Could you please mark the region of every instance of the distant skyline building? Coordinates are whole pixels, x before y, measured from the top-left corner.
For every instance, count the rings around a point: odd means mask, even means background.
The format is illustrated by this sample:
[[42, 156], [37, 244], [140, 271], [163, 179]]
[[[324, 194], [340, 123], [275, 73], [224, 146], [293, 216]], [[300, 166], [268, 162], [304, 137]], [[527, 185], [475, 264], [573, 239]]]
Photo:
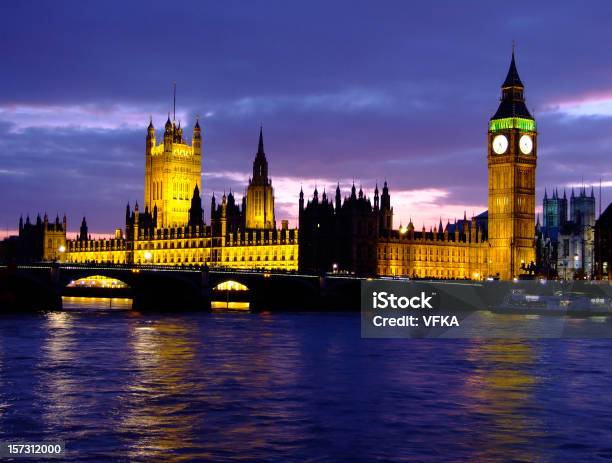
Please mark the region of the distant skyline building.
[[595, 226], [595, 276], [599, 279], [603, 279], [612, 280], [612, 202], [596, 221]]
[[538, 266], [550, 276], [557, 276], [564, 279], [581, 278], [592, 278], [595, 273], [595, 244], [596, 198], [592, 187], [589, 195], [585, 187], [581, 187], [577, 195], [572, 187], [569, 202], [569, 211], [567, 195], [564, 189], [562, 197], [555, 187], [550, 198], [546, 189], [543, 201], [543, 209], [544, 217], [543, 224], [537, 223], [536, 232], [538, 258]]

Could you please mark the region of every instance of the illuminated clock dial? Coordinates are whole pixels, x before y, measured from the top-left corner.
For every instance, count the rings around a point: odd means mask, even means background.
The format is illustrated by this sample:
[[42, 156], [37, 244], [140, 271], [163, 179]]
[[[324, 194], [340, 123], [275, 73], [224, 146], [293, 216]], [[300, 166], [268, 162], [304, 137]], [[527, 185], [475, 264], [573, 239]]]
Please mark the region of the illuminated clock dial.
[[530, 136], [528, 135], [524, 135], [520, 138], [519, 143], [519, 145], [520, 149], [523, 154], [529, 154], [532, 152], [533, 146], [533, 142]]
[[503, 135], [497, 135], [493, 140], [493, 151], [497, 154], [501, 154], [505, 153], [508, 147], [508, 139]]

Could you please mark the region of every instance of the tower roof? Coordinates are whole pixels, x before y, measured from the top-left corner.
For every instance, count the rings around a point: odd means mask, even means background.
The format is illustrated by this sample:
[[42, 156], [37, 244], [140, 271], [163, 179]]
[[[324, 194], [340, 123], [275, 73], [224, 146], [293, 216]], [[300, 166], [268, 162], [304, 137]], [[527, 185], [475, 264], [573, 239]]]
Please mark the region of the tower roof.
[[519, 76], [516, 66], [514, 49], [513, 48], [511, 61], [509, 69], [505, 80], [503, 84], [502, 83], [502, 88], [509, 87], [524, 87], [524, 86]]
[[509, 69], [506, 78], [501, 87], [502, 91], [502, 97], [498, 109], [491, 119], [517, 118], [534, 119], [530, 113], [525, 103], [524, 94], [524, 86], [519, 76], [516, 65], [514, 50], [513, 50]]
[[263, 130], [260, 125], [260, 131], [258, 144], [258, 148], [253, 165], [253, 173], [252, 180], [253, 184], [264, 185], [269, 185], [268, 174], [268, 165], [265, 154], [264, 150], [263, 135]]
[[260, 125], [260, 130], [258, 146], [258, 154], [264, 154], [263, 132], [263, 127], [261, 126]]

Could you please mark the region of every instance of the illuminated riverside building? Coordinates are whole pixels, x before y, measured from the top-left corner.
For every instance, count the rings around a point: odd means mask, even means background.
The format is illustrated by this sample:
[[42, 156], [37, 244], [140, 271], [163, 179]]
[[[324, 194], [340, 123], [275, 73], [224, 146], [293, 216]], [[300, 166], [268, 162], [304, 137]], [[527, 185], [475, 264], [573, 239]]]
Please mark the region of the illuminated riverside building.
[[181, 226], [187, 224], [192, 194], [196, 185], [201, 191], [202, 142], [200, 125], [197, 119], [193, 129], [192, 142], [190, 147], [183, 138], [183, 129], [175, 121], [171, 122], [169, 115], [164, 130], [163, 143], [157, 144], [154, 126], [151, 119], [147, 130], [145, 162], [145, 186], [144, 190], [145, 208], [156, 216], [156, 223], [161, 228]]
[[524, 267], [535, 263], [535, 175], [537, 160], [537, 137], [536, 124], [525, 103], [524, 87], [517, 71], [513, 51], [510, 68], [502, 87], [502, 97], [497, 111], [490, 120], [488, 138], [488, 238], [490, 245], [491, 272], [503, 279], [509, 279], [518, 275]]
[[393, 213], [386, 181], [380, 198], [377, 186], [374, 193], [374, 204], [353, 186], [350, 195], [342, 201], [339, 185], [333, 203], [324, 192], [320, 200], [316, 188], [311, 199], [305, 205], [303, 191], [299, 199], [300, 269], [307, 272], [346, 271], [351, 273], [430, 278], [482, 278], [490, 275], [508, 279], [518, 276], [535, 263], [535, 177], [537, 146], [536, 123], [525, 105], [524, 88], [517, 71], [513, 52], [507, 76], [501, 87], [502, 95], [498, 109], [489, 122], [488, 139], [488, 210], [476, 217], [442, 225], [442, 220], [434, 229], [417, 231], [411, 221], [406, 228], [393, 229]]
[[486, 212], [480, 216], [448, 223], [443, 228], [442, 221], [434, 229], [417, 231], [411, 220], [406, 228], [393, 229], [393, 210], [390, 205], [389, 187], [385, 181], [381, 196], [376, 186], [373, 205], [360, 188], [358, 194], [353, 184], [350, 196], [343, 198], [338, 184], [333, 202], [323, 193], [320, 199], [316, 187], [311, 200], [304, 204], [304, 194], [300, 191], [300, 225], [299, 229], [300, 269], [305, 272], [322, 272], [327, 271], [346, 272], [364, 275], [399, 276], [415, 278], [484, 278], [490, 274], [489, 247], [486, 237]]
[[265, 156], [262, 129], [260, 131], [258, 149], [253, 165], [253, 175], [249, 182], [246, 197], [246, 228], [253, 229], [275, 229], [274, 206], [274, 196], [271, 181], [268, 177], [268, 164]]
[[113, 239], [89, 239], [85, 217], [82, 223], [80, 232], [76, 239], [67, 241], [66, 253], [58, 258], [67, 262], [82, 263], [145, 264], [158, 265], [203, 266], [218, 268], [278, 270], [292, 271], [298, 268], [298, 231], [288, 228], [288, 221], [282, 221], [281, 229], [277, 229], [274, 217], [274, 199], [271, 181], [268, 177], [268, 166], [264, 151], [263, 134], [260, 129], [258, 148], [253, 168], [253, 175], [241, 207], [236, 204], [233, 193], [224, 194], [218, 204], [214, 194], [211, 202], [210, 223], [206, 225], [200, 195], [202, 144], [201, 128], [196, 120], [191, 147], [185, 143], [181, 127], [168, 119], [165, 126], [164, 143], [157, 146], [153, 124], [148, 125], [145, 158], [145, 210], [140, 210], [137, 202], [133, 208], [128, 204], [125, 213], [125, 232], [118, 229]]
[[54, 222], [49, 221], [48, 215], [45, 212], [43, 220], [38, 214], [35, 223], [31, 223], [29, 215], [24, 222], [22, 216], [19, 221], [19, 234], [17, 239], [13, 240], [9, 255], [18, 256], [26, 260], [31, 260], [40, 259], [50, 261], [61, 258], [61, 254], [66, 250], [66, 231], [67, 223], [65, 214], [61, 222], [57, 214]]
[[49, 258], [72, 262], [105, 262], [123, 264], [137, 264], [222, 267], [238, 269], [297, 270], [312, 273], [339, 271], [359, 275], [380, 275], [428, 278], [483, 278], [489, 275], [511, 280], [535, 266], [535, 176], [537, 149], [536, 123], [525, 105], [524, 88], [517, 71], [513, 52], [507, 76], [501, 87], [501, 101], [488, 126], [487, 160], [488, 164], [488, 210], [470, 220], [466, 218], [432, 228], [417, 230], [411, 220], [406, 227], [395, 229], [388, 185], [384, 184], [381, 195], [376, 187], [373, 203], [353, 185], [350, 195], [343, 199], [338, 185], [332, 201], [323, 190], [321, 197], [315, 187], [312, 199], [305, 203], [303, 190], [299, 197], [299, 229], [289, 229], [286, 220], [276, 229], [272, 183], [268, 176], [268, 167], [261, 129], [251, 177], [240, 207], [231, 192], [218, 199], [213, 195], [210, 205], [210, 224], [204, 223], [201, 195], [202, 134], [198, 122], [194, 128], [191, 147], [185, 142], [180, 125], [167, 119], [163, 144], [157, 145], [153, 123], [149, 124], [146, 138], [144, 211], [126, 206], [125, 231], [118, 230], [113, 240], [89, 240], [85, 223], [78, 238], [67, 242], [65, 253]]

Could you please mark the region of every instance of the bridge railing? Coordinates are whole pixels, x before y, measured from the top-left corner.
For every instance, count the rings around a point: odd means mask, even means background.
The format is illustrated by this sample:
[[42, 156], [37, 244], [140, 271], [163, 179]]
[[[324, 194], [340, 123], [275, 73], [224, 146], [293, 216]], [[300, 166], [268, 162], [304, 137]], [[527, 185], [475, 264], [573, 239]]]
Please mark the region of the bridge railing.
[[114, 264], [84, 263], [65, 263], [43, 262], [37, 262], [35, 263], [23, 264], [15, 266], [19, 269], [49, 269], [53, 268], [79, 270], [106, 271], [110, 270], [115, 271], [138, 272], [142, 271], [151, 272], [182, 272], [193, 273], [207, 271], [211, 273], [253, 274], [264, 275], [287, 275], [317, 277], [314, 275], [302, 274], [294, 270], [268, 270], [263, 268], [245, 269], [236, 269], [229, 267], [214, 267], [189, 265], [181, 266], [170, 266], [146, 264]]

